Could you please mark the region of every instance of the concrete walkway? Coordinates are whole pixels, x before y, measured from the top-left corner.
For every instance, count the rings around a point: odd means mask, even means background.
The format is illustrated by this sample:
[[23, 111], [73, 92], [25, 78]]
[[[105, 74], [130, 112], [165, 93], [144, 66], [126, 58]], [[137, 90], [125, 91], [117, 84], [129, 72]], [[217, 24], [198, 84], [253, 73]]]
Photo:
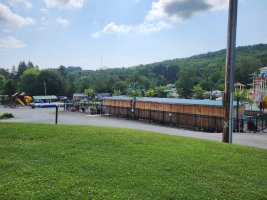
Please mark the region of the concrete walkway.
[[[85, 113], [64, 111], [61, 107], [58, 116], [58, 124], [73, 124], [101, 126], [116, 127], [142, 130], [173, 135], [195, 138], [206, 139], [217, 141], [222, 141], [222, 133], [209, 133], [203, 132], [193, 131], [172, 127], [162, 126], [154, 124], [146, 123], [138, 121], [112, 117], [107, 116], [93, 115], [89, 115]], [[34, 123], [55, 124], [55, 108], [40, 108], [32, 109], [29, 107], [5, 108], [2, 105], [0, 108], [0, 115], [4, 113], [11, 113], [16, 117], [11, 119], [2, 120], [0, 121], [7, 122], [21, 122]], [[260, 133], [234, 133], [233, 138], [233, 143], [243, 145], [267, 149], [267, 132], [262, 132]]]

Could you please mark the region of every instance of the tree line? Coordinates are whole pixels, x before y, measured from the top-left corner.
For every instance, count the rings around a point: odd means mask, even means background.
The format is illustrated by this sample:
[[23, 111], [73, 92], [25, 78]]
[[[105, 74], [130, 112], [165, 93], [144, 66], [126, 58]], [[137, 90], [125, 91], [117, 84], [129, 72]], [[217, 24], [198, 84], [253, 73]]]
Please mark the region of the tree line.
[[[5, 94], [10, 95], [16, 92], [24, 92], [28, 95], [44, 95], [46, 87], [46, 94], [72, 97], [73, 93], [79, 92], [83, 93], [85, 90], [98, 93], [113, 93], [146, 96], [157, 96], [162, 97], [165, 95], [164, 90], [169, 89], [166, 84], [175, 84], [176, 89], [181, 97], [190, 98], [206, 91], [217, 90], [224, 90], [225, 57], [226, 49], [218, 51], [194, 56], [186, 58], [169, 60], [155, 63], [130, 67], [115, 68], [95, 70], [84, 70], [80, 67], [68, 66], [70, 67], [60, 66], [56, 68], [42, 69], [30, 62], [21, 61], [16, 68], [15, 65], [12, 70], [8, 70], [4, 67], [0, 68], [0, 94]], [[235, 75], [235, 80], [246, 85], [252, 83], [252, 75], [259, 72], [259, 68], [267, 66], [267, 44], [258, 44], [249, 46], [237, 47], [236, 52]], [[136, 94], [133, 94], [134, 90]]]

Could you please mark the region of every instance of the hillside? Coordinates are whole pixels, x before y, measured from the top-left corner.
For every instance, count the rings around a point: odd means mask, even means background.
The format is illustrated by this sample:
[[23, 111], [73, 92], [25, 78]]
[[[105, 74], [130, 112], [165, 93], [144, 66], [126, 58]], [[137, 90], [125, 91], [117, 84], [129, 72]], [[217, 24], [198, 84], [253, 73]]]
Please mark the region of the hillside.
[[[166, 79], [170, 82], [175, 82], [177, 77], [174, 77], [174, 74], [180, 76], [179, 70], [183, 68], [190, 69], [192, 75], [195, 75], [197, 80], [196, 82], [202, 81], [201, 84], [205, 87], [208, 82], [210, 81], [216, 85], [213, 85], [221, 88], [221, 83], [224, 83], [224, 79], [226, 51], [225, 49], [218, 51], [197, 55], [186, 58], [168, 60], [160, 62], [147, 65], [141, 65], [135, 68], [140, 72], [142, 72], [149, 69], [157, 75], [164, 75]], [[251, 82], [249, 79], [251, 74], [258, 71], [258, 69], [267, 65], [267, 44], [260, 44], [256, 45], [237, 47], [236, 51], [235, 80], [246, 84]]]
[[[91, 71], [79, 71], [80, 75], [88, 75], [92, 77], [108, 77], [111, 75], [117, 77], [121, 80], [124, 81], [130, 78], [133, 81], [138, 82], [145, 87], [147, 86], [144, 80], [140, 80], [140, 76], [145, 77], [151, 82], [154, 82], [154, 85], [158, 86], [177, 82], [187, 83], [186, 86], [189, 90], [193, 88], [193, 86], [199, 84], [206, 90], [218, 89], [223, 91], [224, 87], [224, 79], [226, 50], [224, 49], [218, 51], [197, 55], [186, 58], [167, 60], [160, 62], [150, 64], [135, 66], [127, 68], [120, 68]], [[248, 84], [251, 83], [251, 75], [254, 73], [258, 73], [258, 69], [267, 65], [267, 44], [258, 44], [256, 45], [244, 46], [236, 48], [235, 80], [244, 84]]]
[[[118, 75], [122, 78], [129, 75], [134, 72], [140, 75], [149, 76], [150, 73], [153, 73], [157, 76], [162, 75], [166, 78], [167, 82], [171, 83], [175, 82], [179, 73], [179, 69], [186, 67], [190, 67], [193, 71], [197, 70], [197, 74], [203, 78], [215, 80], [218, 79], [218, 83], [223, 79], [224, 81], [224, 71], [225, 63], [226, 51], [227, 50], [223, 49], [218, 51], [201, 54], [185, 58], [175, 59], [143, 65], [140, 65], [127, 68], [114, 68], [103, 70], [83, 70], [80, 68], [76, 68], [80, 75], [85, 74], [89, 74], [93, 76], [100, 74], [105, 74]], [[251, 73], [256, 72], [260, 68], [267, 65], [267, 44], [256, 44], [258, 45], [242, 46], [236, 48], [236, 72], [236, 80], [241, 82], [248, 83], [248, 78]], [[71, 66], [68, 71], [75, 71]], [[214, 71], [217, 76], [214, 75]]]
[[[111, 93], [115, 90], [120, 90], [124, 95], [129, 88], [134, 85], [143, 90], [161, 88], [167, 84], [176, 83], [176, 87], [180, 94], [189, 97], [191, 96], [193, 87], [197, 85], [207, 91], [215, 89], [224, 90], [225, 57], [226, 51], [224, 49], [214, 52], [210, 52], [185, 58], [181, 58], [143, 65], [129, 67], [94, 70], [84, 70], [80, 67], [69, 67], [61, 66], [55, 69], [49, 69], [41, 70], [30, 62], [26, 63], [22, 62], [18, 65], [17, 69], [10, 72], [0, 68], [0, 75], [5, 76], [2, 82], [0, 76], [0, 93], [5, 94], [12, 94], [12, 92], [23, 91], [30, 95], [43, 94], [43, 83], [46, 82], [47, 86], [47, 93], [59, 95], [71, 96], [75, 92], [84, 92], [84, 89], [91, 88], [96, 92], [107, 92]], [[251, 77], [253, 73], [258, 73], [259, 68], [267, 66], [267, 43], [247, 46], [237, 47], [236, 52], [235, 80], [244, 84], [248, 84], [252, 82]]]

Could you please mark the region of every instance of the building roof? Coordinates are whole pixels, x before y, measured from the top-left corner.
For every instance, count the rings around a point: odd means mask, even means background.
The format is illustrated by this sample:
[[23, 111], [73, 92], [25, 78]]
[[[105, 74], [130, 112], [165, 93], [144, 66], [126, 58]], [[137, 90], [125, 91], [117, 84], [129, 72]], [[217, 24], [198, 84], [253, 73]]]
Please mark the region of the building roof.
[[267, 66], [265, 67], [258, 69], [260, 70], [267, 70]]
[[75, 93], [74, 92], [73, 97], [88, 97], [88, 95], [84, 93]]
[[233, 84], [235, 85], [233, 86], [238, 87], [245, 87], [245, 85], [239, 82], [237, 82]]
[[33, 96], [33, 99], [36, 100], [46, 100], [59, 99], [54, 95], [47, 95], [45, 96]]
[[[210, 100], [206, 99], [202, 100], [196, 99], [183, 99], [169, 98], [165, 98], [147, 97], [138, 97], [137, 96], [136, 101], [153, 102], [159, 103], [176, 104], [194, 105], [198, 105], [217, 106], [222, 106], [222, 101], [220, 100]], [[120, 100], [133, 100], [133, 97], [121, 96], [115, 96], [111, 97], [107, 97], [103, 99]]]

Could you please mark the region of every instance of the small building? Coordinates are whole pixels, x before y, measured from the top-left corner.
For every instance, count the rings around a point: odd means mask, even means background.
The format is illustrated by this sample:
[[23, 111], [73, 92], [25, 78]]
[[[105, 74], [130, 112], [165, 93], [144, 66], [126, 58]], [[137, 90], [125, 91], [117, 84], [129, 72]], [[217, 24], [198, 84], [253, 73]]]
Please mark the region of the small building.
[[84, 93], [74, 93], [73, 95], [73, 99], [74, 101], [78, 101], [86, 99], [88, 99], [88, 95]]
[[65, 102], [69, 99], [65, 96], [57, 96], [58, 100], [58, 101], [63, 102]]
[[[219, 132], [223, 130], [223, 115], [224, 111], [222, 101], [208, 100], [185, 99], [163, 98], [153, 98], [149, 97], [137, 98], [133, 99], [133, 98], [121, 96], [111, 97], [103, 99], [104, 112], [109, 115], [130, 118], [140, 120], [145, 120], [157, 123], [177, 126], [178, 127], [183, 127], [192, 128], [198, 130], [202, 130], [214, 132], [214, 131]], [[244, 113], [244, 106], [239, 106], [239, 116], [242, 120]], [[234, 118], [236, 115], [236, 105], [235, 107]]]
[[237, 82], [235, 84], [234, 82], [234, 87], [239, 89], [241, 90], [246, 86], [242, 84], [243, 83]]
[[36, 103], [48, 103], [57, 102], [58, 100], [57, 96], [53, 95], [46, 95], [44, 96], [33, 96], [33, 102]]
[[104, 98], [109, 97], [112, 95], [109, 93], [97, 93], [95, 96], [96, 99], [102, 100]]

